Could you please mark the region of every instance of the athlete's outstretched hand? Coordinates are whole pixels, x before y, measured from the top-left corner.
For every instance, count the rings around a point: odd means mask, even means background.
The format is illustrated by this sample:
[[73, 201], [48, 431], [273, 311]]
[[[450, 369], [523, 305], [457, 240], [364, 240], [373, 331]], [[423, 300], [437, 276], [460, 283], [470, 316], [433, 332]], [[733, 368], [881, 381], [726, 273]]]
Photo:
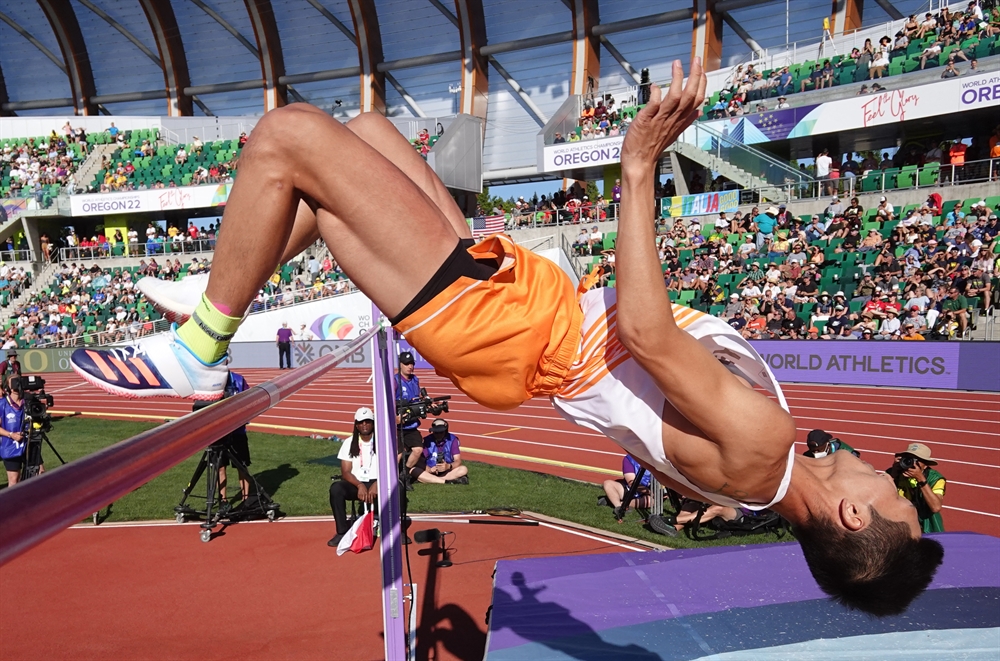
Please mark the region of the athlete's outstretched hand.
[[658, 161], [662, 153], [699, 116], [706, 89], [707, 81], [700, 58], [694, 58], [688, 80], [685, 85], [682, 63], [675, 59], [672, 68], [672, 82], [664, 96], [656, 84], [650, 84], [650, 99], [628, 128], [622, 150], [621, 163], [624, 170], [630, 167], [650, 168]]

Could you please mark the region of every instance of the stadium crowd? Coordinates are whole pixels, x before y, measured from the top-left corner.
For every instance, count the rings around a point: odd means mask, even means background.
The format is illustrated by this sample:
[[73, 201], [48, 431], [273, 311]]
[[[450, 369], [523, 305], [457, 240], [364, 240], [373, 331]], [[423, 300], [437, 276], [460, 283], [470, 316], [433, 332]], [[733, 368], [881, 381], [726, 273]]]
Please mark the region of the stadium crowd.
[[27, 138], [22, 141], [5, 141], [0, 152], [0, 197], [34, 197], [40, 204], [46, 195], [58, 194], [63, 188], [75, 186], [74, 173], [85, 158], [87, 151], [86, 135], [82, 129], [72, 129], [68, 122], [62, 135], [53, 130], [49, 136]]
[[[946, 79], [979, 72], [978, 59], [1000, 53], [1000, 7], [984, 8], [980, 2], [969, 2], [964, 10], [956, 12], [945, 6], [935, 13], [927, 12], [922, 19], [912, 14], [892, 36], [884, 35], [875, 43], [870, 39], [846, 54], [764, 70], [757, 64], [738, 65], [720, 89], [710, 93], [703, 106], [702, 120], [739, 116], [789, 108], [788, 97], [798, 93], [860, 82], [865, 83], [856, 91], [856, 95], [877, 94], [887, 89], [883, 84], [886, 78], [932, 67], [943, 67], [940, 78]], [[553, 144], [625, 135], [629, 124], [640, 107], [633, 98], [617, 107], [612, 94], [587, 97], [576, 128], [567, 135], [555, 134]]]
[[[212, 268], [209, 259], [196, 257], [184, 264], [177, 258], [159, 258], [140, 259], [138, 266], [109, 268], [99, 265], [66, 261], [60, 266], [51, 283], [8, 314], [5, 308], [4, 348], [31, 348], [43, 346], [66, 347], [127, 341], [164, 330], [164, 326], [155, 324], [161, 317], [134, 286], [138, 279], [145, 276], [169, 280], [207, 273]], [[300, 263], [285, 266], [272, 276], [250, 306], [250, 312], [258, 312], [350, 292], [354, 288], [337, 264], [328, 256], [321, 260], [310, 255]], [[28, 276], [24, 270], [0, 264], [0, 282], [12, 283]]]
[[[1000, 270], [1000, 228], [996, 214], [1000, 199], [991, 198], [992, 208], [982, 199], [964, 212], [962, 202], [951, 203], [951, 209], [942, 209], [941, 195], [933, 192], [925, 203], [900, 214], [884, 196], [876, 209], [866, 211], [854, 197], [846, 207], [834, 196], [825, 212], [808, 218], [792, 216], [784, 207], [753, 208], [749, 213], [721, 214], [713, 221], [677, 219], [670, 227], [663, 225], [656, 241], [666, 285], [672, 299], [723, 318], [748, 339], [944, 339], [963, 335], [979, 310], [992, 306], [996, 294], [994, 279]], [[578, 255], [592, 256], [605, 284], [614, 284], [614, 237], [601, 233], [596, 225], [589, 230], [582, 228], [573, 246]]]

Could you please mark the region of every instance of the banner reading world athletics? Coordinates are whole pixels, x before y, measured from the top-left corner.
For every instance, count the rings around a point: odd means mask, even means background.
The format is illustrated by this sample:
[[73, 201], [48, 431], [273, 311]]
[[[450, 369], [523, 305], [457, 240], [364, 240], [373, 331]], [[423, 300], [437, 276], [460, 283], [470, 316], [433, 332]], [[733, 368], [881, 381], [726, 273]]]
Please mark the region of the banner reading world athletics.
[[718, 192], [661, 198], [661, 218], [716, 214], [722, 212], [733, 213], [738, 210], [739, 202], [739, 190]]

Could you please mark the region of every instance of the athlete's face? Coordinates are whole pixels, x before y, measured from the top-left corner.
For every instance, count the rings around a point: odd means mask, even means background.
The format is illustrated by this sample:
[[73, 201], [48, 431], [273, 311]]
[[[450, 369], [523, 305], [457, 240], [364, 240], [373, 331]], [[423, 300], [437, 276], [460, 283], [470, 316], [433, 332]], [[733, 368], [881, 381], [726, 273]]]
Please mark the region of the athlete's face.
[[877, 472], [872, 465], [856, 457], [851, 452], [839, 451], [832, 454], [836, 465], [835, 478], [844, 495], [844, 501], [859, 510], [866, 524], [871, 515], [865, 510], [869, 507], [878, 511], [883, 518], [904, 523], [910, 528], [913, 537], [920, 537], [921, 532], [915, 507], [909, 500], [900, 496], [891, 476]]

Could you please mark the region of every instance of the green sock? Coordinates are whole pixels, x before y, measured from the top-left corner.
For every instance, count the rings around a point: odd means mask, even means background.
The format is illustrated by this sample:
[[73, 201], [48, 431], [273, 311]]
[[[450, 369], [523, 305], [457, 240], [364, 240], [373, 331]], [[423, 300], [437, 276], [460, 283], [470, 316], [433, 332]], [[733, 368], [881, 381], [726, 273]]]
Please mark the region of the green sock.
[[230, 317], [219, 311], [203, 293], [201, 301], [188, 321], [177, 330], [177, 334], [184, 344], [201, 360], [206, 363], [215, 363], [225, 355], [231, 339], [242, 321], [242, 317]]

